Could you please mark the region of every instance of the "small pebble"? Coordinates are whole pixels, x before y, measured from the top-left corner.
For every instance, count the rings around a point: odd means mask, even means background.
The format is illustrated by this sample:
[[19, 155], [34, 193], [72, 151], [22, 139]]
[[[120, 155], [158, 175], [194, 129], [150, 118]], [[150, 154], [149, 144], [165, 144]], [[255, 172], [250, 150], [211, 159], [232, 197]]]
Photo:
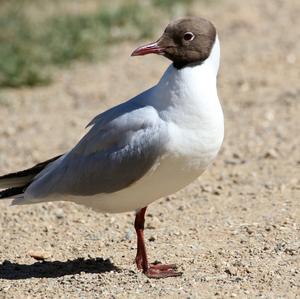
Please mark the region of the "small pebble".
[[51, 257], [51, 254], [47, 252], [43, 251], [35, 250], [31, 251], [30, 252], [29, 250], [28, 255], [36, 260], [43, 261]]

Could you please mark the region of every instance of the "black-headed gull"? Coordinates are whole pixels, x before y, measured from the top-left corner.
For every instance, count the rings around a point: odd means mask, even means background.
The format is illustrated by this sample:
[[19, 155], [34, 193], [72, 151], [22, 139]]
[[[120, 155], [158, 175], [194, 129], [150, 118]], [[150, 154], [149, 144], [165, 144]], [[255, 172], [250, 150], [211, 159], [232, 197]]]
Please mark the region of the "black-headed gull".
[[224, 125], [222, 109], [217, 95], [216, 82], [220, 55], [219, 42], [214, 25], [205, 19], [198, 17], [187, 17], [171, 22], [157, 41], [137, 48], [131, 55], [136, 56], [154, 53], [168, 57], [172, 62], [157, 84], [128, 101], [112, 108], [95, 117], [89, 124], [90, 129], [74, 148], [62, 155], [39, 164], [29, 169], [0, 177], [0, 188], [4, 189], [0, 194], [0, 198], [14, 197], [12, 205], [19, 205], [53, 201], [70, 201], [90, 207], [97, 211], [114, 213], [136, 210], [135, 226], [137, 237], [137, 247], [136, 264], [148, 277], [161, 278], [181, 275], [176, 270], [176, 265], [148, 264], [143, 233], [146, 207], [155, 200], [178, 191], [199, 177], [216, 156], [222, 144], [224, 132]]

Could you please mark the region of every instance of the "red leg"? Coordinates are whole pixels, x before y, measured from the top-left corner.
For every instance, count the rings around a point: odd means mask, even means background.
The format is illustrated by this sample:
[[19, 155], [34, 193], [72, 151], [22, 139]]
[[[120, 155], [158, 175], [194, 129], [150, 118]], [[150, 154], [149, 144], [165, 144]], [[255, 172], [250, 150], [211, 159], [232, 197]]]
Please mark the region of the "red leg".
[[143, 270], [143, 272], [147, 271], [148, 267], [148, 262], [145, 244], [144, 241], [144, 227], [146, 207], [140, 210], [136, 215], [135, 222], [134, 224], [137, 236], [137, 252], [136, 259], [135, 259], [137, 267], [139, 270]]
[[182, 275], [182, 272], [176, 272], [176, 265], [173, 264], [169, 265], [164, 265], [159, 263], [157, 264], [149, 264], [148, 262], [145, 243], [144, 240], [144, 227], [146, 207], [137, 212], [135, 220], [135, 228], [137, 236], [137, 253], [135, 261], [138, 269], [144, 271], [142, 272], [150, 278], [160, 278], [173, 277]]

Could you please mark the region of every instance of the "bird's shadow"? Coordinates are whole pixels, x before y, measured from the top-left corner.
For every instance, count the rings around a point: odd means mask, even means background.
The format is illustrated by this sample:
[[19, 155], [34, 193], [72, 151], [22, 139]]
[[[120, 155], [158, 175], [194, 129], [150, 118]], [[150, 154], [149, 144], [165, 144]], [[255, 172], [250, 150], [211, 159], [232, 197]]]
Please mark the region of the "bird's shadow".
[[49, 261], [37, 262], [28, 265], [26, 264], [13, 263], [7, 260], [0, 264], [0, 279], [16, 280], [20, 279], [39, 278], [55, 278], [67, 275], [72, 275], [83, 272], [88, 273], [103, 273], [113, 271], [121, 271], [111, 261], [107, 259], [97, 258], [92, 258], [88, 259], [78, 258], [79, 259], [64, 261]]

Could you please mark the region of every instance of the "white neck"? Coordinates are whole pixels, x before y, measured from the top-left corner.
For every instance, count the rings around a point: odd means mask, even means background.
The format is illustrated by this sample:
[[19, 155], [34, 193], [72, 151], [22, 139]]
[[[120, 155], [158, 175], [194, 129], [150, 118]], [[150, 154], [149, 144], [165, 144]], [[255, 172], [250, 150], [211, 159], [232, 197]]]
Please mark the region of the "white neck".
[[156, 94], [150, 97], [153, 104], [153, 98], [156, 98], [154, 105], [162, 110], [170, 106], [175, 106], [180, 105], [181, 107], [190, 105], [195, 107], [199, 107], [203, 111], [207, 105], [211, 105], [212, 101], [218, 101], [216, 85], [216, 79], [219, 67], [220, 53], [220, 47], [217, 35], [215, 42], [209, 57], [201, 64], [193, 63], [195, 64], [190, 64], [180, 69], [177, 69], [171, 64], [166, 71], [157, 85], [151, 90]]
[[204, 62], [203, 64], [207, 64], [211, 65], [211, 66], [215, 71], [216, 76], [217, 74], [219, 69], [220, 57], [220, 45], [218, 35], [216, 35], [216, 37], [214, 45], [208, 58]]

